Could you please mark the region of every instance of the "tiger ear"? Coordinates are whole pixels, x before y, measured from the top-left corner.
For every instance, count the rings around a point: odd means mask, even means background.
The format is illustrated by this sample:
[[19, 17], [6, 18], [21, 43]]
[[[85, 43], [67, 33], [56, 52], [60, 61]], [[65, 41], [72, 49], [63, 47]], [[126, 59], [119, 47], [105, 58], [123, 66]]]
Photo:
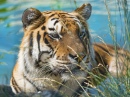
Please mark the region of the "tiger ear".
[[91, 15], [92, 9], [92, 8], [91, 4], [87, 3], [88, 4], [84, 4], [80, 7], [78, 8], [73, 12], [79, 13], [79, 14], [83, 16], [81, 17], [84, 17], [87, 21]]
[[23, 13], [22, 18], [23, 27], [25, 28], [30, 25], [39, 18], [42, 14], [40, 11], [34, 8], [30, 8], [26, 9]]

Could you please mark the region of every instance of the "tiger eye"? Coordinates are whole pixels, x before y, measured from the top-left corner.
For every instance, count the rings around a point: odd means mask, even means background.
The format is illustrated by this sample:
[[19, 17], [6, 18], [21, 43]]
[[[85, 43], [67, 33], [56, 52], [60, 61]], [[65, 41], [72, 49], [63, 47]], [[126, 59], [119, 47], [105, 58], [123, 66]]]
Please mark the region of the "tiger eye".
[[60, 36], [56, 33], [52, 33], [48, 35], [53, 39], [60, 39]]

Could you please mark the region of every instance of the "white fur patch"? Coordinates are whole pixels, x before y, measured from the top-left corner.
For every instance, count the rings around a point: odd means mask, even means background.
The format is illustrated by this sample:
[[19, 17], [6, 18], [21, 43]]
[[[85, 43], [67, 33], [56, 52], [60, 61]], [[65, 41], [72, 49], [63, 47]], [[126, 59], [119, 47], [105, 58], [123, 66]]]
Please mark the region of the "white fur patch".
[[58, 66], [56, 60], [56, 56], [54, 56], [54, 57], [49, 59], [49, 64], [52, 69], [57, 66]]
[[109, 71], [112, 76], [117, 77], [118, 74], [118, 76], [122, 73], [123, 69], [123, 63], [119, 58], [118, 60], [115, 58], [114, 57], [110, 63], [109, 67]]
[[[50, 33], [56, 33], [60, 34], [62, 25], [61, 26], [60, 20], [57, 24], [56, 22], [56, 25], [54, 25], [55, 21], [59, 20], [58, 19], [54, 19], [54, 20], [49, 19], [47, 23], [47, 28], [48, 26], [47, 32]], [[55, 30], [54, 31], [50, 31], [49, 28], [54, 28]]]

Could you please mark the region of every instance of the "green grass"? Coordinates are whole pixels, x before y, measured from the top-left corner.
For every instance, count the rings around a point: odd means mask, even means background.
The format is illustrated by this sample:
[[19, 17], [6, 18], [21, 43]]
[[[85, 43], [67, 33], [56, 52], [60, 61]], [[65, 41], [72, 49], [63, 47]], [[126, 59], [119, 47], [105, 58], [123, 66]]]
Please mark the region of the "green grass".
[[[110, 36], [111, 34], [111, 39], [113, 42], [112, 44], [114, 45], [116, 56], [118, 57], [118, 53], [117, 48], [118, 46], [127, 50], [130, 51], [130, 12], [128, 11], [128, 7], [127, 0], [117, 0], [113, 1], [115, 2], [116, 9], [115, 10], [115, 16], [119, 16], [121, 18], [117, 20], [117, 17], [115, 17], [115, 21], [113, 23], [112, 17], [113, 19], [111, 12], [111, 5], [110, 5], [108, 0], [104, 0], [104, 2], [106, 9], [108, 13], [108, 17], [109, 25], [108, 23], [109, 29], [108, 28]], [[130, 63], [130, 57], [129, 59], [126, 55], [126, 60], [122, 62], [125, 64], [122, 64], [127, 66], [127, 74], [124, 76], [119, 77], [118, 75], [118, 73], [116, 78], [109, 74], [109, 72], [108, 71], [108, 76], [106, 80], [101, 82], [102, 78], [102, 77], [91, 74], [99, 85], [89, 89], [90, 91], [95, 90], [93, 94], [90, 94], [90, 97], [92, 96], [93, 97], [130, 97], [130, 69], [128, 67], [130, 64], [126, 64], [126, 61], [129, 61]], [[116, 28], [120, 28], [122, 34], [121, 41], [122, 39], [124, 43], [125, 44], [121, 46], [119, 42], [117, 40], [118, 29]], [[117, 27], [120, 25], [116, 25], [117, 21], [119, 21], [121, 27]], [[103, 39], [99, 36], [98, 36], [103, 43], [104, 43]], [[113, 26], [115, 26], [115, 29], [113, 29]], [[116, 59], [118, 60], [118, 58]]]
[[[110, 75], [108, 77], [107, 81], [102, 82], [98, 87], [96, 87], [97, 92], [98, 90], [99, 95], [94, 96], [97, 97], [103, 97], [101, 96], [106, 97], [130, 97], [130, 71], [128, 68], [127, 73], [127, 75], [125, 76], [115, 78]], [[115, 10], [117, 10], [120, 17], [120, 18], [121, 19], [117, 20], [118, 22], [119, 20], [121, 25], [122, 25], [120, 29], [122, 30], [122, 35], [125, 35], [123, 36], [122, 37], [124, 41], [124, 45], [122, 46], [121, 47], [128, 50], [129, 52], [130, 50], [130, 14], [128, 10], [128, 7], [127, 0], [115, 0], [115, 5], [117, 9]], [[108, 13], [109, 29], [110, 32], [109, 32], [111, 36], [112, 41], [113, 39], [113, 44], [115, 48], [115, 51], [118, 57], [117, 48], [117, 46], [121, 46], [120, 45], [117, 41], [117, 32], [118, 34], [117, 30], [114, 30], [113, 27], [114, 23], [112, 22], [111, 17], [112, 17], [110, 7], [112, 7], [108, 5], [107, 0], [104, 0], [104, 3], [106, 7], [106, 9]], [[129, 60], [130, 62], [129, 58], [126, 57], [126, 61]], [[116, 27], [117, 29], [117, 25], [115, 25]], [[130, 65], [130, 64], [126, 64], [126, 65]], [[114, 13], [117, 14], [117, 12]], [[116, 22], [116, 18], [115, 20]], [[125, 62], [124, 63], [125, 65]]]

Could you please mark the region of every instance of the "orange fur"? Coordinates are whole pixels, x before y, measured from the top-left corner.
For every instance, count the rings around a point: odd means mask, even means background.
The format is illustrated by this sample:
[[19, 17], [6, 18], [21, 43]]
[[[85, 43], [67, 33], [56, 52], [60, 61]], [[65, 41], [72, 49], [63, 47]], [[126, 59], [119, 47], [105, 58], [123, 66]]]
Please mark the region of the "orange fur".
[[[36, 9], [32, 8], [25, 10], [22, 18], [24, 29], [24, 36], [21, 44], [17, 62], [13, 70], [11, 81], [11, 86], [14, 92], [14, 93], [25, 92], [36, 92], [46, 90], [55, 90], [65, 94], [70, 97], [71, 96], [77, 97], [82, 94], [83, 88], [80, 86], [83, 85], [84, 87], [89, 86], [85, 84], [88, 83], [94, 85], [98, 84], [93, 76], [88, 74], [88, 72], [92, 72], [96, 75], [101, 77], [106, 78], [108, 71], [115, 77], [117, 73], [120, 75], [125, 75], [127, 67], [129, 63], [125, 58], [130, 56], [129, 52], [121, 48], [117, 48], [117, 54], [115, 51], [113, 46], [106, 44], [102, 44], [98, 43], [92, 45], [91, 38], [90, 34], [88, 30], [88, 26], [85, 20], [88, 19], [91, 14], [91, 9], [92, 9], [90, 4], [83, 4], [82, 6], [73, 12], [69, 13], [61, 11], [51, 11], [41, 12]], [[119, 69], [116, 69], [116, 64]]]

